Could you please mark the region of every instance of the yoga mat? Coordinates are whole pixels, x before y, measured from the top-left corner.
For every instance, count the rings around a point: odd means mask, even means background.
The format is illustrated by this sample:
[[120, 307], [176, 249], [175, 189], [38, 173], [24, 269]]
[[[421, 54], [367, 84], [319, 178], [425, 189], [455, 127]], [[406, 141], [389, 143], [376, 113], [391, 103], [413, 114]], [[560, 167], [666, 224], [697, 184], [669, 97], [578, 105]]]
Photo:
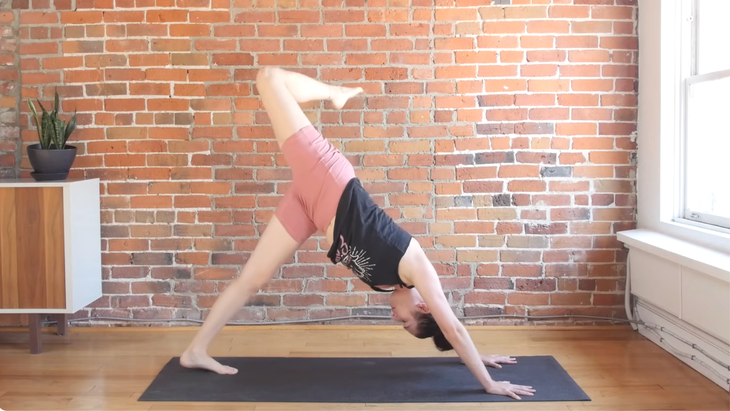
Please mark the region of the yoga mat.
[[[506, 396], [487, 394], [466, 366], [457, 357], [415, 358], [322, 358], [246, 357], [216, 358], [219, 362], [239, 369], [238, 375], [219, 375], [208, 371], [182, 368], [179, 364], [179, 357], [174, 357], [167, 363], [139, 399], [139, 401], [199, 402], [274, 402], [325, 403], [443, 403], [466, 402], [499, 402], [518, 401]], [[509, 381], [516, 384], [533, 386], [537, 391], [533, 397], [521, 396], [523, 401], [587, 401], [591, 400], [552, 356], [515, 357], [518, 364], [504, 365], [502, 369], [487, 368], [496, 381]]]

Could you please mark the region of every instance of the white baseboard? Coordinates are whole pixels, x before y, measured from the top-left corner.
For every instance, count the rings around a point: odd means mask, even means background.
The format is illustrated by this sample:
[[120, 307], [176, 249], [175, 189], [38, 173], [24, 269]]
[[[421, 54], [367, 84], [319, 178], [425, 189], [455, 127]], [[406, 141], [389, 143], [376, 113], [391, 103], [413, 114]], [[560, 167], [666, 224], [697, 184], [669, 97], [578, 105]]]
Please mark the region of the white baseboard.
[[[618, 237], [628, 248], [626, 303], [627, 317], [643, 322], [637, 328], [641, 334], [725, 390], [730, 392], [730, 312], [730, 254], [718, 252], [687, 241], [646, 229], [619, 232]], [[631, 310], [630, 297], [636, 300], [635, 310]]]
[[[671, 314], [639, 298], [636, 303], [634, 314], [635, 319], [657, 327], [663, 327], [665, 331], [648, 328], [639, 324], [638, 330], [641, 334], [725, 390], [730, 392], [730, 371], [711, 358], [718, 360], [726, 365], [730, 365], [730, 346]], [[696, 346], [699, 350], [686, 343], [688, 342]]]

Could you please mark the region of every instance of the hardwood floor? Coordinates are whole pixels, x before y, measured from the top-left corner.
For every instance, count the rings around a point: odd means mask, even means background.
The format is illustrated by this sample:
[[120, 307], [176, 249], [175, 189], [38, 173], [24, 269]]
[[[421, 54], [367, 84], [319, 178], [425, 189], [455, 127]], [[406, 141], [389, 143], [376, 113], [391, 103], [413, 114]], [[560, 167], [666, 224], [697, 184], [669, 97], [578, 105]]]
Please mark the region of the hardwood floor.
[[[54, 328], [46, 330], [43, 335], [44, 353], [36, 355], [28, 354], [28, 336], [25, 330], [0, 329], [0, 408], [4, 410], [341, 410], [411, 410], [423, 408], [424, 404], [291, 404], [265, 403], [159, 403], [136, 401], [164, 364], [181, 353], [197, 331], [197, 327], [156, 328], [135, 327], [131, 328], [70, 328], [67, 337], [53, 335]], [[494, 327], [467, 327], [481, 353], [518, 356], [531, 355], [553, 355], [591, 398], [591, 402], [564, 402], [445, 404], [426, 405], [427, 409], [450, 410], [475, 410], [498, 409], [521, 410], [729, 410], [730, 406], [729, 394], [628, 327]], [[394, 326], [257, 326], [253, 327], [227, 327], [216, 339], [209, 352], [215, 356], [447, 356], [433, 349], [430, 340], [418, 340]]]

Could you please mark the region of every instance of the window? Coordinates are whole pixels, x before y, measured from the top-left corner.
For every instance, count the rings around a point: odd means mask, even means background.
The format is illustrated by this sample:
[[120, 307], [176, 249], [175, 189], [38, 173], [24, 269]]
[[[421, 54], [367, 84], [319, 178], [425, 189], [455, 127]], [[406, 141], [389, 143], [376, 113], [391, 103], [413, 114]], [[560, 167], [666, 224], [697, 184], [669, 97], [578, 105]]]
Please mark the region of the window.
[[682, 184], [682, 196], [679, 215], [681, 219], [710, 228], [730, 229], [730, 124], [730, 55], [727, 42], [730, 37], [730, 25], [726, 19], [730, 14], [730, 0], [694, 0], [692, 6], [690, 53], [686, 54], [692, 60], [688, 67], [689, 73], [684, 79], [684, 133], [681, 148]]

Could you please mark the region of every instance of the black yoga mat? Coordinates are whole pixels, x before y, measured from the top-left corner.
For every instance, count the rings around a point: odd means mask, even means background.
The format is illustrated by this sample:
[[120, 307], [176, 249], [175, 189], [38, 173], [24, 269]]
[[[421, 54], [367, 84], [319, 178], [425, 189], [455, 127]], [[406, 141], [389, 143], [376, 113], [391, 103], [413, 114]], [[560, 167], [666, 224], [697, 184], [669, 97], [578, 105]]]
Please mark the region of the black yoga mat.
[[[216, 358], [219, 362], [239, 369], [238, 375], [219, 375], [208, 371], [182, 368], [179, 364], [179, 358], [175, 357], [166, 364], [138, 401], [201, 402], [280, 402], [319, 403], [429, 403], [518, 401], [506, 396], [487, 394], [466, 366], [457, 357], [419, 358], [321, 358], [249, 357]], [[590, 399], [552, 356], [515, 357], [518, 364], [504, 365], [502, 369], [487, 368], [495, 380], [533, 386], [537, 391], [533, 397], [521, 396], [523, 401], [589, 401]]]

